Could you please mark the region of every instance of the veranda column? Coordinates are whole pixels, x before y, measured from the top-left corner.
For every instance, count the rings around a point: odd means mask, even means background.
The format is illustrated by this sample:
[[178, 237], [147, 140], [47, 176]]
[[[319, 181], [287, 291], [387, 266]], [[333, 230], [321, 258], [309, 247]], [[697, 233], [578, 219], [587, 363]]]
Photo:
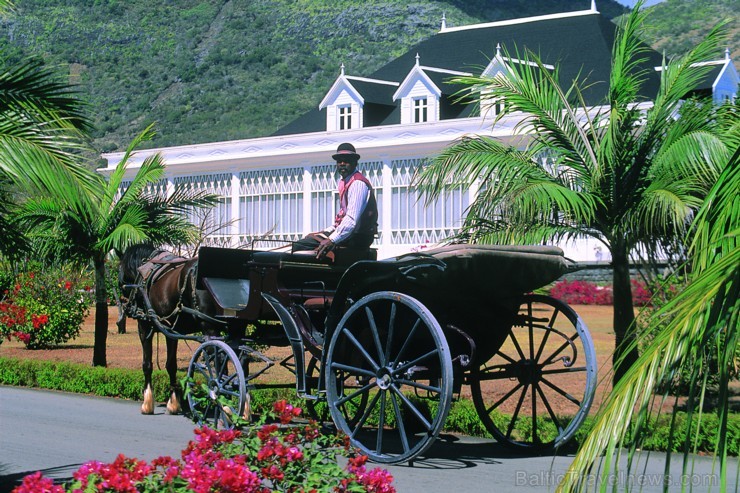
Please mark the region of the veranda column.
[[312, 212], [315, 205], [312, 199], [312, 188], [311, 163], [303, 163], [303, 198], [302, 237], [311, 232], [311, 222]]
[[240, 213], [240, 178], [238, 170], [232, 170], [230, 193], [231, 200], [230, 223], [230, 238], [228, 244], [233, 247], [237, 247], [241, 244], [239, 237], [241, 220]]
[[381, 156], [382, 164], [382, 186], [383, 190], [382, 197], [382, 216], [379, 221], [381, 241], [379, 247], [379, 258], [389, 256], [385, 252], [389, 251], [391, 245], [392, 233], [392, 171], [391, 158], [388, 156]]

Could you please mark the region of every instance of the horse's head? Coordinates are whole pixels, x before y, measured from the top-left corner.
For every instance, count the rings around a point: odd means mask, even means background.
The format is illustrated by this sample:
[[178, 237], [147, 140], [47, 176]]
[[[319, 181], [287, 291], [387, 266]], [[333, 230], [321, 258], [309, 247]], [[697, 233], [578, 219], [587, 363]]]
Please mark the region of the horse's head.
[[136, 283], [138, 274], [138, 268], [151, 256], [155, 249], [151, 244], [136, 244], [126, 249], [121, 259], [119, 269], [119, 284], [121, 288], [127, 284], [132, 284]]

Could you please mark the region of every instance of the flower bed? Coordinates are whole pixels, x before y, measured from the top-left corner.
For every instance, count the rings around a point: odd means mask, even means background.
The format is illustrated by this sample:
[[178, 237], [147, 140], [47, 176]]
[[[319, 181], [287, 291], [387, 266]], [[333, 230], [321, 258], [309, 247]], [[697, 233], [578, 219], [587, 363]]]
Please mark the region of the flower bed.
[[[613, 301], [613, 291], [611, 286], [600, 286], [596, 284], [585, 281], [577, 280], [572, 281], [564, 280], [554, 284], [549, 293], [553, 297], [557, 298], [569, 304], [598, 305], [612, 305]], [[644, 282], [636, 280], [631, 280], [633, 301], [636, 306], [646, 306], [650, 305], [653, 294]]]
[[[339, 492], [395, 493], [392, 476], [384, 469], [377, 468], [368, 470], [366, 466], [367, 457], [354, 454], [349, 447], [347, 437], [320, 434], [317, 424], [312, 421], [304, 425], [294, 424], [294, 418], [300, 415], [301, 409], [290, 405], [285, 401], [278, 401], [258, 425], [238, 430], [217, 431], [207, 428], [195, 429], [195, 437], [182, 452], [181, 458], [159, 457], [149, 463], [120, 455], [113, 463], [107, 464], [95, 461], [87, 462], [73, 475], [74, 481], [68, 486], [56, 485], [39, 472], [25, 477], [22, 484], [12, 491], [16, 493], [74, 493], [78, 492], [147, 493], [163, 492], [176, 493], [194, 492], [249, 493], [288, 492]], [[340, 466], [337, 459], [342, 456], [348, 458], [345, 468]]]

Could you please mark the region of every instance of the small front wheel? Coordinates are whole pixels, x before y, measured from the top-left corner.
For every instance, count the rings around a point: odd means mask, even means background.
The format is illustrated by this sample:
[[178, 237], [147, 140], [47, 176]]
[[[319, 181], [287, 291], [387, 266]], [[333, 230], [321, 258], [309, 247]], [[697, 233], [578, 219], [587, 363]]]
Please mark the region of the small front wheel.
[[210, 340], [198, 347], [191, 359], [187, 372], [188, 382], [187, 397], [193, 419], [200, 425], [206, 425], [215, 429], [228, 429], [233, 428], [236, 417], [243, 416], [246, 399], [246, 382], [240, 361], [233, 349], [224, 342], [219, 340]]

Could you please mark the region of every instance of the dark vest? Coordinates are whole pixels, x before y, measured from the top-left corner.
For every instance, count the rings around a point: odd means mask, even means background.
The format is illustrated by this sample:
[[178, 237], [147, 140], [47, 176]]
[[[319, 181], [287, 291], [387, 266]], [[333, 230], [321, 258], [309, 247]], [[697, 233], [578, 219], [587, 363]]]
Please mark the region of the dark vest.
[[378, 230], [377, 225], [378, 212], [377, 205], [372, 186], [368, 179], [358, 172], [354, 172], [347, 183], [341, 179], [339, 183], [339, 194], [340, 208], [335, 220], [334, 227], [338, 226], [346, 214], [347, 202], [347, 195], [349, 187], [357, 180], [361, 181], [369, 187], [369, 196], [368, 201], [361, 215], [357, 220], [356, 226], [350, 237], [358, 234], [375, 236]]

